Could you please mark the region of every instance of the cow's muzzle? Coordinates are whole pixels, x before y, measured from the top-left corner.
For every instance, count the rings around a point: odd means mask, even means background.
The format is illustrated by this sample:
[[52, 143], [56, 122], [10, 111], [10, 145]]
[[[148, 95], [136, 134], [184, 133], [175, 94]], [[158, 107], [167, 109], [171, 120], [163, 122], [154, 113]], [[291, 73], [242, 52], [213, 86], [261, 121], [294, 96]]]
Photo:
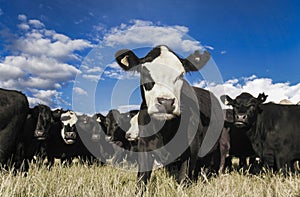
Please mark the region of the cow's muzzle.
[[47, 136], [47, 133], [41, 130], [35, 130], [34, 133], [34, 137], [38, 140], [45, 140]]

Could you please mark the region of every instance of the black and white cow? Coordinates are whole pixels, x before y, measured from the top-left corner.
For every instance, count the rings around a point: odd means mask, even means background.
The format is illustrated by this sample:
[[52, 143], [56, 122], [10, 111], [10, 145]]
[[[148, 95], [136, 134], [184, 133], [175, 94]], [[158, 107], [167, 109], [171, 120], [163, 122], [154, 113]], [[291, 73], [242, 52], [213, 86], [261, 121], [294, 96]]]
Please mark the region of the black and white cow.
[[46, 146], [46, 140], [47, 138], [53, 121], [52, 114], [50, 107], [47, 106], [42, 104], [40, 104], [30, 109], [30, 111], [27, 116], [26, 122], [24, 126], [24, 137], [25, 155], [28, 160], [32, 160], [35, 156], [42, 159], [45, 158], [46, 154], [45, 150]]
[[[8, 163], [13, 163], [16, 169], [20, 169], [21, 165], [25, 157], [24, 156], [23, 128], [29, 109], [28, 101], [25, 95], [18, 91], [2, 89], [0, 87], [0, 166], [3, 167], [8, 165]], [[27, 171], [28, 169], [28, 165], [26, 161], [25, 162], [24, 168], [21, 169]]]
[[126, 158], [128, 163], [132, 163], [136, 161], [136, 159], [131, 157], [131, 151], [133, 151], [137, 149], [137, 145], [136, 141], [129, 141], [128, 139], [128, 135], [126, 138], [126, 133], [127, 135], [129, 129], [138, 125], [137, 122], [132, 121], [132, 117], [137, 117], [138, 110], [132, 110], [128, 112], [122, 113], [119, 111], [115, 109], [111, 110], [110, 110], [106, 116], [107, 134], [110, 138], [112, 142], [118, 146], [119, 147], [115, 147], [116, 150], [115, 155], [113, 161], [114, 164], [120, 163], [122, 161]]
[[203, 126], [199, 117], [199, 105], [193, 89], [183, 77], [186, 72], [196, 71], [203, 67], [210, 58], [210, 54], [206, 50], [202, 55], [198, 50], [185, 59], [181, 58], [172, 51], [166, 46], [158, 46], [153, 49], [143, 58], [138, 58], [131, 50], [121, 50], [116, 53], [116, 60], [121, 67], [127, 71], [138, 71], [140, 74], [140, 89], [142, 98], [142, 102], [138, 117], [139, 134], [138, 147], [138, 185], [143, 186], [149, 180], [153, 167], [154, 159], [165, 165], [169, 164], [175, 160], [180, 160], [178, 180], [180, 182], [190, 175], [192, 168], [188, 168], [188, 162], [191, 161], [193, 167], [198, 157], [199, 147], [199, 133], [197, 130], [203, 131]]
[[300, 106], [296, 105], [283, 105], [271, 103], [262, 104], [266, 101], [267, 97], [264, 93], [258, 95], [258, 97], [254, 97], [248, 93], [243, 93], [233, 99], [226, 95], [221, 96], [221, 99], [224, 103], [233, 107], [234, 115], [234, 125], [240, 128], [246, 128], [246, 134], [249, 138], [255, 152], [261, 159], [263, 164], [276, 170], [283, 169], [283, 170], [290, 169], [294, 170], [294, 161], [300, 158], [300, 123], [298, 119], [300, 115]]
[[[79, 158], [90, 163], [96, 158], [92, 155], [84, 144], [79, 136], [76, 126], [78, 122], [78, 117], [74, 111], [68, 110], [56, 110], [53, 112], [54, 120], [47, 141], [46, 151], [49, 162], [49, 167], [50, 169], [54, 162], [54, 158], [58, 158], [62, 160], [62, 161], [66, 161], [70, 164], [74, 158]], [[92, 142], [92, 137], [90, 134], [89, 138]], [[100, 126], [99, 125], [95, 118], [96, 125]], [[85, 121], [82, 118], [81, 120]]]

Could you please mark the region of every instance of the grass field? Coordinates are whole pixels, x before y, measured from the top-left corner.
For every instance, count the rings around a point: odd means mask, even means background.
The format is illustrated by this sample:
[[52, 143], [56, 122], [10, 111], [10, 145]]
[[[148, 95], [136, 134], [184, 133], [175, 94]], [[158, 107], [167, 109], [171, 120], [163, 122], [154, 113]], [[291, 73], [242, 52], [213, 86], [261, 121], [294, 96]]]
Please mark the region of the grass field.
[[[14, 196], [103, 196], [111, 197], [126, 196], [135, 196], [135, 192], [136, 174], [135, 169], [127, 170], [110, 166], [99, 166], [95, 165], [89, 166], [82, 164], [74, 164], [68, 167], [63, 167], [60, 165], [55, 165], [50, 171], [44, 166], [38, 169], [36, 165], [31, 164], [27, 178], [18, 173], [15, 177], [10, 171], [2, 171], [0, 179], [0, 196], [5, 196], [9, 197]], [[244, 175], [235, 171], [207, 180], [205, 176], [201, 176], [198, 182], [193, 184], [189, 187], [184, 187], [180, 185], [162, 169], [158, 169], [154, 173], [148, 186], [145, 196], [181, 196], [213, 197], [222, 196], [234, 196], [238, 197], [247, 196], [271, 197], [280, 196], [284, 197], [293, 196], [293, 197], [300, 196], [300, 175], [292, 174], [286, 177], [279, 173], [275, 175], [269, 172], [259, 175]]]

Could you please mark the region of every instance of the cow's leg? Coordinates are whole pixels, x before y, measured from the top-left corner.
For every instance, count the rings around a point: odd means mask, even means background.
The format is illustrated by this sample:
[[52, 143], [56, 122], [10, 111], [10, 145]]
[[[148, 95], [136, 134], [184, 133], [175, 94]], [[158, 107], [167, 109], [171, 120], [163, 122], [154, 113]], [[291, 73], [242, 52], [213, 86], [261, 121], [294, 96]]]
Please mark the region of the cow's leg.
[[146, 185], [148, 182], [150, 178], [152, 171], [153, 167], [154, 159], [148, 152], [141, 152], [143, 153], [139, 153], [138, 160], [138, 167], [137, 184], [137, 189], [138, 189], [137, 193], [141, 191], [143, 191], [142, 192], [146, 190]]
[[244, 172], [247, 168], [247, 162], [246, 157], [239, 157], [239, 169], [242, 169]]
[[229, 153], [230, 147], [230, 137], [229, 133], [230, 129], [228, 126], [228, 128], [224, 127], [222, 130], [221, 136], [219, 140], [220, 159], [220, 163], [218, 171], [219, 174], [222, 174], [225, 170], [225, 161], [226, 157]]
[[178, 183], [188, 184], [186, 185], [188, 185], [190, 180], [188, 180], [192, 177], [188, 177], [189, 175], [189, 170], [190, 172], [189, 166], [190, 158], [186, 155], [185, 154], [182, 158], [182, 162], [180, 164], [178, 179]]
[[48, 154], [48, 167], [47, 167], [49, 171], [51, 169], [54, 164], [54, 156], [49, 156]]
[[16, 172], [15, 170], [22, 172], [25, 172], [25, 176], [26, 176], [29, 168], [28, 160], [29, 159], [25, 158], [24, 148], [24, 144], [21, 142], [20, 141], [17, 145], [15, 154], [14, 155], [13, 162], [15, 166], [14, 173]]
[[232, 161], [232, 156], [229, 156], [225, 158], [225, 168], [228, 168], [230, 172], [233, 170]]
[[261, 168], [260, 163], [259, 165], [259, 161], [256, 160], [256, 156], [251, 156], [249, 160], [250, 170], [249, 168], [249, 173], [254, 174], [258, 174], [260, 172]]
[[137, 184], [137, 193], [145, 191], [147, 182], [149, 181], [152, 171], [154, 162], [154, 158], [153, 157], [148, 151], [148, 142], [141, 138], [139, 139], [138, 148], [139, 151], [138, 156], [138, 165]]
[[283, 173], [286, 174], [291, 170], [291, 164], [292, 162], [285, 158], [281, 156], [276, 155], [275, 158], [276, 166], [278, 170], [282, 170]]

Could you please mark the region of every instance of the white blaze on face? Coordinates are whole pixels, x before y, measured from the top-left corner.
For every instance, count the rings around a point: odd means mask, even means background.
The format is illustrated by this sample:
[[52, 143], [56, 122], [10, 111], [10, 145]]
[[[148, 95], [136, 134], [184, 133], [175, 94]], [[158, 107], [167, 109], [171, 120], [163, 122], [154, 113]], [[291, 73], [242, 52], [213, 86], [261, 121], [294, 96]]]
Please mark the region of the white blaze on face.
[[71, 111], [67, 111], [67, 112], [61, 114], [61, 120], [63, 124], [63, 127], [61, 131], [61, 135], [66, 144], [73, 144], [75, 141], [71, 139], [66, 140], [65, 137], [65, 125], [66, 127], [69, 123], [70, 127], [71, 127], [77, 123], [78, 119], [75, 113], [76, 112]]
[[[168, 119], [173, 117], [173, 115], [180, 115], [180, 95], [183, 83], [182, 77], [185, 73], [184, 67], [182, 63], [175, 54], [169, 51], [166, 47], [162, 46], [161, 49], [161, 54], [151, 62], [146, 62], [141, 66], [144, 67], [148, 70], [151, 77], [155, 83], [155, 84], [151, 90], [144, 89], [145, 98], [148, 109], [148, 113], [153, 116], [160, 119]], [[158, 98], [170, 99], [174, 99], [174, 109], [172, 114], [168, 113], [162, 113], [162, 111], [158, 109]]]
[[131, 137], [127, 139], [130, 140], [136, 140], [138, 138], [139, 132], [138, 121], [138, 117], [139, 113], [138, 113], [133, 117], [131, 118], [130, 123], [131, 126], [130, 127], [126, 133], [126, 136], [130, 136]]

